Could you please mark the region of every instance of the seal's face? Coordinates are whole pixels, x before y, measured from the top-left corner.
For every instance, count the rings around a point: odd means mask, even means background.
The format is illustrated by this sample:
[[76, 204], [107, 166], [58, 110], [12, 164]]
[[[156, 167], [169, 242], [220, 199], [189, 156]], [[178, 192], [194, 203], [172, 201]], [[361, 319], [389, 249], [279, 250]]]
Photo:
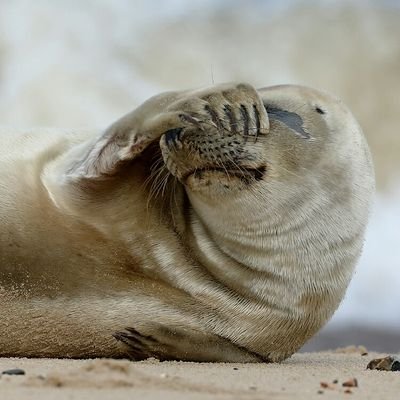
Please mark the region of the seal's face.
[[212, 95], [204, 95], [179, 106], [181, 109], [190, 108], [190, 114], [182, 114], [181, 117], [186, 126], [168, 130], [161, 138], [160, 144], [164, 161], [170, 173], [176, 177], [192, 192], [207, 194], [211, 196], [241, 191], [255, 188], [258, 183], [265, 180], [288, 180], [300, 168], [307, 170], [318, 161], [316, 155], [321, 154], [327, 138], [319, 137], [320, 133], [327, 132], [326, 112], [318, 105], [324, 103], [323, 99], [315, 99], [310, 95], [305, 98], [302, 94], [297, 97], [291, 92], [291, 103], [286, 98], [280, 99], [276, 95], [259, 97], [257, 92], [246, 87], [242, 90], [238, 87]]
[[341, 102], [323, 93], [301, 87], [278, 86], [259, 90], [231, 88], [229, 93], [222, 91], [211, 96], [201, 96], [179, 104], [182, 120], [188, 122], [186, 126], [169, 130], [159, 139], [164, 161], [170, 173], [179, 179], [191, 196], [193, 202], [197, 197], [221, 200], [226, 204], [238, 200], [236, 211], [241, 212], [250, 205], [253, 211], [256, 203], [262, 212], [278, 207], [276, 213], [287, 212], [281, 208], [285, 204], [291, 204], [291, 209], [302, 198], [312, 197], [329, 199], [340, 196], [344, 197], [351, 191], [348, 176], [358, 169], [354, 157], [350, 158], [349, 140], [353, 132], [359, 130], [351, 115]]

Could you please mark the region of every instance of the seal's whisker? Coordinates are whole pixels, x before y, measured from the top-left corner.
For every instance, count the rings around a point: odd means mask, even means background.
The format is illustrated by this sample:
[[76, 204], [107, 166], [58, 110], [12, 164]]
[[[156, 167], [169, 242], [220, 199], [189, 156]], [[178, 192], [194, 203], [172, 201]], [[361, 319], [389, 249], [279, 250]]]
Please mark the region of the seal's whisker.
[[167, 171], [164, 169], [162, 169], [157, 175], [154, 182], [155, 182], [155, 184], [153, 188], [154, 189], [152, 194], [156, 197], [162, 192], [162, 190], [164, 183], [165, 179], [168, 178], [168, 173], [164, 173]]
[[177, 224], [175, 219], [175, 215], [174, 211], [179, 208], [179, 204], [177, 198], [177, 193], [176, 193], [178, 182], [177, 178], [175, 176], [171, 175], [173, 181], [172, 185], [172, 189], [170, 192], [170, 212], [173, 223], [173, 224], [176, 228]]
[[229, 172], [226, 167], [225, 163], [221, 162], [218, 162], [219, 165], [222, 165], [222, 167], [225, 171], [228, 178], [229, 181], [231, 178], [231, 176]]
[[160, 189], [164, 184], [164, 180], [169, 178], [168, 177], [171, 175], [164, 163], [162, 163], [162, 165], [157, 169], [153, 172], [153, 170], [150, 175], [146, 180], [150, 180], [148, 181], [152, 183], [149, 190], [149, 194], [147, 202], [147, 207], [148, 209], [151, 202], [151, 201], [159, 195]]
[[244, 168], [239, 165], [231, 156], [232, 155], [227, 155], [228, 162], [234, 165], [241, 174], [243, 178], [244, 176], [245, 178], [246, 174]]
[[151, 186], [153, 185], [158, 175], [161, 173], [165, 166], [163, 163], [162, 165], [160, 165], [156, 168], [152, 168], [151, 167], [149, 176], [146, 178], [142, 185], [142, 186], [145, 190], [150, 183], [150, 189], [151, 192]]
[[164, 197], [168, 181], [169, 181], [170, 175], [171, 174], [166, 174], [163, 179], [161, 187], [162, 188], [161, 192], [161, 196]]
[[150, 173], [148, 177], [146, 178], [142, 184], [142, 188], [147, 189], [147, 187], [152, 181], [153, 183], [154, 178], [160, 171], [164, 166], [165, 165], [161, 165], [162, 160], [159, 160], [155, 163], [154, 163], [150, 169]]

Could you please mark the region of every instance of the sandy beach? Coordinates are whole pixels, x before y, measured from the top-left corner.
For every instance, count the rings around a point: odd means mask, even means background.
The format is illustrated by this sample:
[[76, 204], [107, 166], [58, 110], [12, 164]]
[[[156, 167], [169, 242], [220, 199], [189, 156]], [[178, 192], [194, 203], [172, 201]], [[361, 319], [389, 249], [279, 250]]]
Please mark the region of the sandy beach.
[[[22, 368], [26, 373], [22, 376], [10, 376], [2, 375], [0, 379], [0, 391], [2, 399], [34, 400], [39, 399], [110, 399], [112, 395], [113, 400], [138, 398], [145, 399], [294, 399], [346, 398], [363, 399], [393, 399], [398, 397], [400, 389], [400, 372], [386, 372], [366, 370], [366, 365], [372, 359], [383, 355], [375, 353], [362, 354], [355, 349], [354, 351], [309, 353], [297, 354], [280, 364], [219, 364], [176, 362], [160, 362], [151, 359], [140, 362], [132, 362], [125, 360], [108, 360], [104, 359], [90, 360], [27, 359], [7, 358], [0, 359], [0, 372], [12, 368]], [[358, 387], [343, 387], [343, 383], [356, 378]]]

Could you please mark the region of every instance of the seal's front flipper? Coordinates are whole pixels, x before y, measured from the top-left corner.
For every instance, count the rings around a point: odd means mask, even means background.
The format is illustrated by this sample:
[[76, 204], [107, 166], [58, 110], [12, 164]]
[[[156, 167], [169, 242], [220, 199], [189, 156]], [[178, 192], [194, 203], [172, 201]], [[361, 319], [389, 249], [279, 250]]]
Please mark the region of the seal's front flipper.
[[219, 336], [196, 330], [181, 327], [177, 328], [172, 328], [155, 324], [145, 330], [150, 332], [148, 334], [133, 328], [126, 328], [125, 331], [117, 332], [113, 335], [117, 340], [125, 344], [128, 352], [131, 357], [136, 360], [152, 357], [162, 360], [176, 360], [206, 362], [260, 362], [264, 361], [261, 357], [237, 346], [228, 340]]
[[156, 142], [166, 133], [166, 142], [173, 142], [182, 130], [196, 131], [201, 130], [222, 130], [226, 133], [239, 132], [246, 136], [268, 133], [269, 127], [268, 116], [264, 108], [262, 100], [257, 91], [249, 85], [232, 83], [219, 85], [203, 89], [188, 91], [162, 93], [149, 99], [136, 109], [115, 122], [103, 133], [92, 141], [73, 151], [70, 158], [70, 163], [65, 170], [66, 176], [71, 180], [102, 180], [117, 175], [125, 165], [137, 157], [152, 143]]
[[151, 144], [158, 141], [162, 135], [172, 130], [182, 129], [196, 121], [183, 113], [178, 111], [167, 111], [167, 106], [176, 96], [172, 93], [165, 93], [148, 100], [135, 110], [118, 120], [102, 133], [91, 141], [72, 149], [69, 155], [69, 160], [66, 160], [64, 174], [67, 180], [74, 182], [106, 180], [116, 175], [130, 162], [142, 153]]

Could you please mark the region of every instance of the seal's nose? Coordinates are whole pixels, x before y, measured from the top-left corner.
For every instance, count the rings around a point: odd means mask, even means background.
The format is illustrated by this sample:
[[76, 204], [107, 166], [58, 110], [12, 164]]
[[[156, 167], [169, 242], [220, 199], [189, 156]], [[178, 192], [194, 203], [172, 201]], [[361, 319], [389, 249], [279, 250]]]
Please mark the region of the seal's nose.
[[165, 132], [165, 140], [168, 147], [172, 147], [171, 146], [176, 144], [176, 142], [180, 141], [182, 130], [182, 128], [175, 128]]

